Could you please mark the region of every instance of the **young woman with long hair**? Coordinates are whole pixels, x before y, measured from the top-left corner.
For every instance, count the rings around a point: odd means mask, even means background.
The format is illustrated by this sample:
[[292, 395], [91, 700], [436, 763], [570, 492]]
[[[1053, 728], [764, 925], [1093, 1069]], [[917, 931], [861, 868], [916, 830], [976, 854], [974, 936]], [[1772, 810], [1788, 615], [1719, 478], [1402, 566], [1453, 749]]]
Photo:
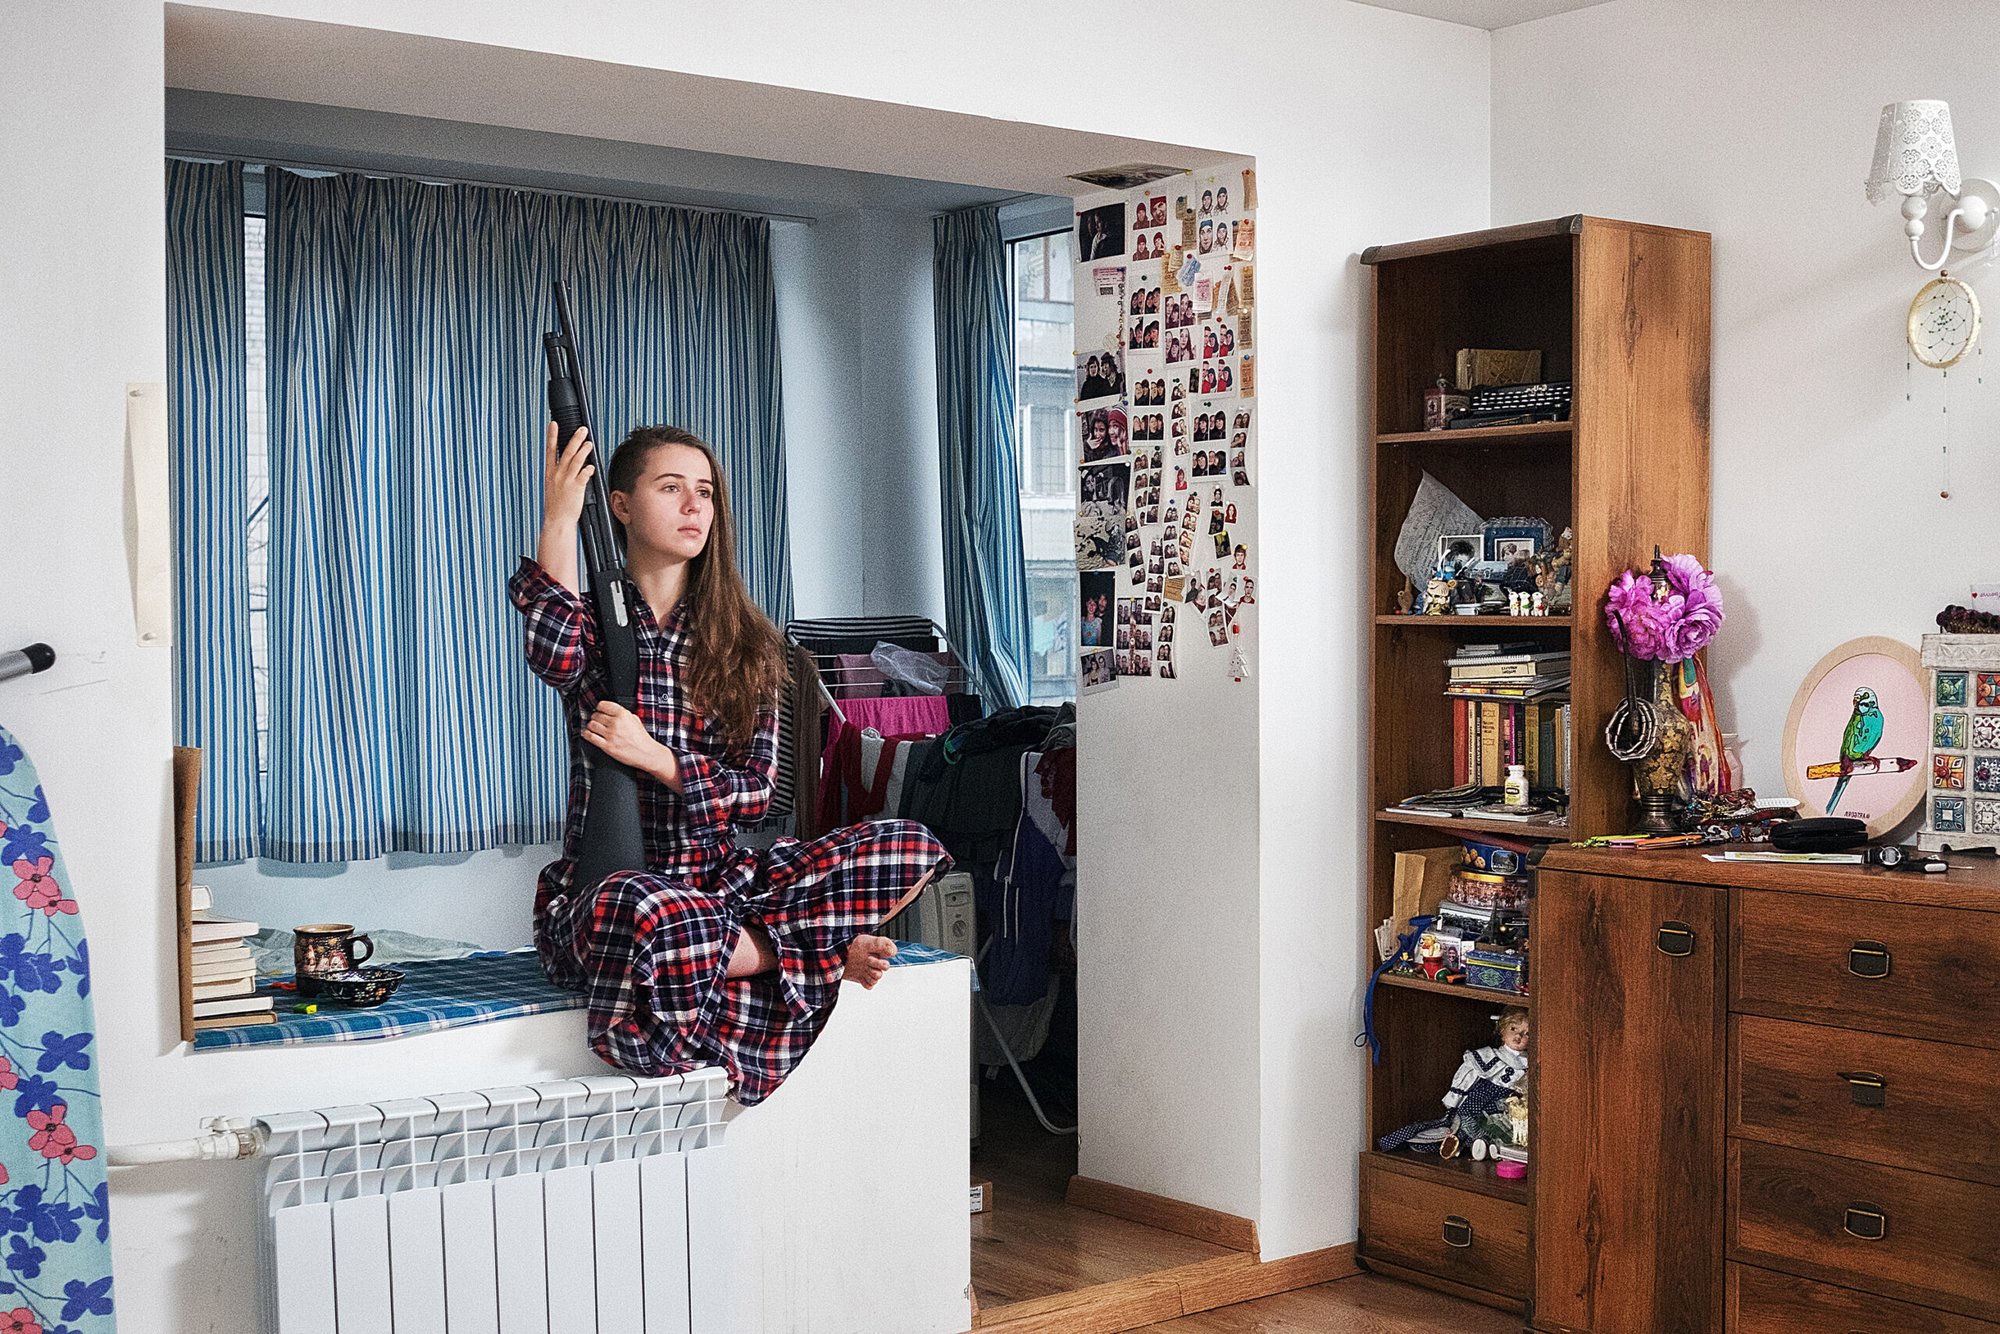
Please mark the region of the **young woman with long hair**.
[[[576, 540], [593, 450], [581, 429], [562, 447], [552, 422], [546, 435], [544, 516], [536, 558], [523, 560], [509, 593], [526, 618], [526, 656], [532, 670], [562, 694], [571, 741], [570, 795], [561, 857], [540, 872], [535, 905], [535, 941], [545, 972], [555, 984], [587, 993], [589, 1043], [607, 1062], [636, 1074], [661, 1075], [713, 1064], [726, 1066], [739, 1102], [757, 1103], [777, 1087], [823, 1027], [844, 978], [872, 988], [883, 976], [896, 947], [875, 931], [950, 863], [942, 845], [921, 825], [897, 820], [854, 826], [807, 841], [782, 839], [765, 852], [736, 846], [733, 832], [767, 813], [775, 778], [779, 696], [788, 671], [781, 637], [749, 597], [734, 562], [734, 531], [724, 476], [711, 449], [694, 434], [674, 426], [641, 426], [614, 453], [608, 481], [614, 515], [624, 525], [640, 667], [636, 713], [608, 700], [594, 608], [581, 594]], [[638, 772], [646, 866], [589, 885], [573, 883], [590, 783], [588, 757], [601, 753]]]

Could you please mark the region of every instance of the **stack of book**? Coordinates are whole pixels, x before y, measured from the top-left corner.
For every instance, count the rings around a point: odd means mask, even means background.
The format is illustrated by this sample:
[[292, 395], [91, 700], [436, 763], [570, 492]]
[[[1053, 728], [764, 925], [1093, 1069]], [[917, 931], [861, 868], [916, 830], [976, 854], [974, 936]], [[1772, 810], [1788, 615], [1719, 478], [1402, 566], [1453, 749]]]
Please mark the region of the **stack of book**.
[[272, 997], [256, 995], [254, 956], [244, 940], [259, 930], [258, 923], [216, 915], [207, 886], [193, 885], [190, 894], [190, 962], [188, 984], [192, 999], [193, 1026], [198, 1029], [276, 1022]]
[[1538, 650], [1533, 643], [1464, 645], [1449, 661], [1446, 693], [1453, 710], [1454, 781], [1487, 788], [1504, 784], [1509, 765], [1523, 765], [1531, 789], [1566, 789], [1570, 764], [1570, 658], [1567, 650]]

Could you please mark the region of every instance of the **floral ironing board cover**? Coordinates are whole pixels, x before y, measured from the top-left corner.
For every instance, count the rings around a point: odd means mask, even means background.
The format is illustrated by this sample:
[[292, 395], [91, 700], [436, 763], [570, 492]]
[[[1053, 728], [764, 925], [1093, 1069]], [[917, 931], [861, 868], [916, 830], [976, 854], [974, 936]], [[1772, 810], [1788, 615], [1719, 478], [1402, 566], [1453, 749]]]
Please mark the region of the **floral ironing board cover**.
[[0, 726], [0, 884], [12, 889], [12, 903], [0, 896], [0, 1108], [0, 1334], [111, 1334], [114, 1329], [108, 1192], [86, 934], [35, 768], [11, 733]]

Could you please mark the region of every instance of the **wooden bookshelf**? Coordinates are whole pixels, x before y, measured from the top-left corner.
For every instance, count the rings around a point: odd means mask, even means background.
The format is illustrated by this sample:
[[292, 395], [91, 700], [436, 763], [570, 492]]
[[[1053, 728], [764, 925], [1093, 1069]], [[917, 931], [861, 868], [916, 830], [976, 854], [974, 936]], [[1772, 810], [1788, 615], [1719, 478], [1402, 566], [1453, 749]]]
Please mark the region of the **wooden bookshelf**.
[[[1604, 750], [1601, 731], [1624, 691], [1624, 667], [1599, 613], [1603, 591], [1620, 570], [1645, 566], [1655, 546], [1708, 559], [1710, 239], [1705, 234], [1574, 215], [1539, 223], [1369, 249], [1362, 257], [1373, 285], [1371, 619], [1369, 928], [1391, 915], [1394, 853], [1484, 834], [1544, 843], [1628, 830], [1634, 817], [1629, 770]], [[1498, 1179], [1489, 1164], [1451, 1163], [1373, 1150], [1376, 1136], [1435, 1115], [1463, 1051], [1493, 1041], [1489, 1016], [1498, 1004], [1529, 1004], [1528, 998], [1385, 976], [1373, 1006], [1383, 1056], [1371, 1069], [1359, 1258], [1424, 1281], [1390, 1237], [1418, 1211], [1463, 1195], [1465, 1216], [1502, 1207], [1509, 1223], [1532, 1227], [1532, 1179]], [[1403, 814], [1385, 808], [1454, 781], [1451, 710], [1444, 696], [1448, 656], [1467, 639], [1526, 639], [1571, 652], [1569, 806], [1564, 826]], [[1396, 614], [1395, 599], [1405, 580], [1394, 561], [1394, 544], [1420, 480], [1427, 471], [1483, 516], [1533, 516], [1573, 533], [1574, 612], [1564, 617], [1425, 617]], [[1543, 380], [1572, 382], [1572, 421], [1440, 432], [1421, 431], [1423, 390], [1451, 371], [1461, 347], [1534, 348], [1543, 352]], [[1509, 1260], [1486, 1270], [1471, 1295], [1511, 1309], [1527, 1309], [1528, 1265]], [[1440, 1264], [1430, 1280], [1467, 1295], [1457, 1264]]]
[[1434, 446], [1440, 448], [1463, 448], [1484, 445], [1517, 445], [1523, 447], [1553, 447], [1567, 444], [1573, 437], [1573, 422], [1551, 422], [1439, 431], [1400, 431], [1377, 435], [1377, 444], [1383, 446]]
[[1409, 977], [1386, 972], [1381, 979], [1383, 984], [1473, 1000], [1488, 1005], [1508, 1005], [1530, 1008], [1533, 1003], [1528, 994], [1501, 991], [1469, 985], [1442, 983], [1418, 977]]
[[1418, 630], [1443, 631], [1460, 630], [1481, 632], [1483, 636], [1511, 637], [1518, 632], [1565, 630], [1572, 628], [1572, 616], [1430, 616], [1390, 613], [1377, 615], [1374, 619], [1376, 625]]
[[1473, 816], [1422, 815], [1405, 811], [1385, 809], [1376, 813], [1378, 820], [1424, 828], [1441, 838], [1449, 838], [1462, 834], [1498, 834], [1531, 841], [1571, 841], [1570, 826], [1566, 823], [1531, 823]]

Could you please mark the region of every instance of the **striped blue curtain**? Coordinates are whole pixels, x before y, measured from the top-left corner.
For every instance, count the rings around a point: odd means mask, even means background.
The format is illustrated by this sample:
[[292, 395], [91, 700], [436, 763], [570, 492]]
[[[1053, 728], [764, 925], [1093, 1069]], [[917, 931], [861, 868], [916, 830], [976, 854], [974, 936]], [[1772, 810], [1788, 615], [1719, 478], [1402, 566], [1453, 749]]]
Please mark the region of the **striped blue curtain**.
[[559, 837], [567, 747], [554, 696], [527, 673], [504, 583], [539, 528], [545, 381], [540, 334], [553, 324], [550, 279], [572, 281], [594, 413], [610, 445], [637, 423], [678, 422], [711, 440], [733, 484], [742, 564], [752, 592], [776, 619], [789, 615], [790, 592], [775, 321], [766, 224], [761, 220], [486, 188], [343, 176], [310, 178], [271, 170], [267, 201], [269, 408], [272, 480], [270, 755], [263, 855], [292, 861], [361, 860], [393, 851], [455, 852]]
[[948, 213], [935, 220], [934, 276], [947, 628], [989, 708], [1022, 705], [1030, 697], [1029, 628], [1016, 447], [1012, 293], [996, 207]]
[[175, 573], [176, 744], [201, 748], [203, 760], [196, 826], [196, 859], [205, 862], [254, 856], [258, 833], [259, 779], [249, 606], [247, 353], [242, 165], [235, 163], [201, 163], [171, 160], [166, 163], [168, 344], [172, 506], [180, 541]]

